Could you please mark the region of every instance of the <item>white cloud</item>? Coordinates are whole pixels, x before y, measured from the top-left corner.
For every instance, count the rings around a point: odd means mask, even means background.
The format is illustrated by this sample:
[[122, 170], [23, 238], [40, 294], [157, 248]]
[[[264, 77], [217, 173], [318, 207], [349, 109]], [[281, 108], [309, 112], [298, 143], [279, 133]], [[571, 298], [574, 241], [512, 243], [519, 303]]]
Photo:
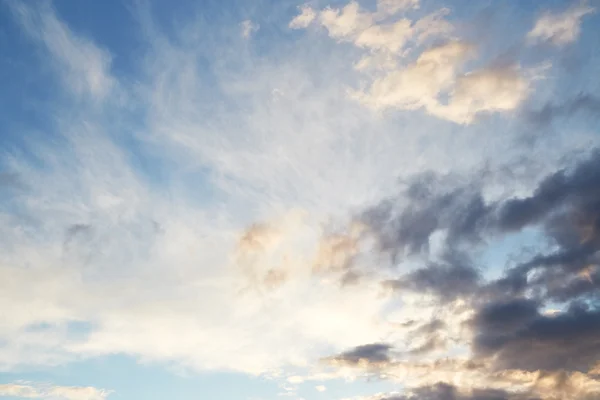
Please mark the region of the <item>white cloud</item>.
[[326, 386], [323, 385], [319, 385], [315, 387], [316, 390], [320, 392], [325, 392], [327, 390]]
[[472, 50], [470, 46], [464, 43], [455, 41], [441, 46], [432, 48], [423, 52], [413, 64], [389, 73], [383, 77], [375, 80], [372, 84], [368, 93], [364, 95], [356, 93], [360, 100], [372, 107], [377, 108], [395, 107], [402, 109], [417, 109], [423, 107], [435, 107], [437, 103], [437, 97], [442, 91], [451, 88], [460, 67]]
[[289, 27], [293, 29], [300, 29], [308, 27], [315, 19], [317, 15], [315, 11], [309, 6], [305, 5], [300, 8], [300, 14], [293, 18], [291, 22], [289, 23]]
[[114, 86], [115, 82], [110, 72], [112, 58], [110, 53], [96, 46], [91, 40], [75, 34], [58, 18], [53, 8], [48, 5], [36, 7], [27, 6], [23, 3], [14, 3], [12, 6], [26, 32], [33, 38], [42, 43], [51, 55], [55, 67], [64, 80], [66, 85], [75, 93], [80, 95], [84, 94], [100, 99], [106, 96]]
[[259, 25], [254, 23], [250, 20], [245, 20], [240, 24], [241, 30], [241, 34], [243, 38], [249, 38], [251, 35], [259, 30]]
[[458, 77], [447, 105], [434, 105], [431, 109], [432, 113], [458, 123], [466, 124], [472, 122], [476, 115], [483, 112], [494, 112], [515, 110], [523, 101], [529, 92], [529, 83], [526, 78], [520, 75], [520, 71], [513, 67], [493, 69], [483, 69]]
[[361, 12], [359, 3], [355, 1], [351, 1], [342, 9], [336, 9], [328, 8], [322, 11], [319, 18], [321, 23], [328, 31], [331, 37], [336, 38], [346, 38], [351, 37], [371, 27], [373, 23], [373, 18], [371, 14]]
[[387, 0], [379, 2], [377, 11], [369, 12], [362, 9], [357, 1], [351, 1], [341, 9], [328, 7], [318, 12], [307, 6], [301, 9], [301, 13], [291, 21], [290, 27], [295, 29], [306, 28], [315, 20], [326, 29], [331, 37], [340, 41], [353, 43], [357, 46], [375, 52], [384, 51], [394, 53], [402, 52], [409, 40], [416, 38], [423, 41], [428, 35], [437, 34], [448, 34], [452, 29], [451, 25], [441, 18], [448, 12], [444, 9], [426, 16], [416, 21], [401, 17], [390, 22], [388, 17], [396, 15], [399, 11], [418, 7], [418, 1]]
[[368, 72], [376, 71], [366, 81], [366, 88], [350, 91], [352, 97], [377, 110], [392, 108], [407, 110], [423, 109], [431, 115], [462, 124], [472, 123], [477, 114], [507, 111], [516, 109], [527, 96], [530, 84], [516, 67], [479, 69], [465, 74], [463, 67], [467, 60], [475, 55], [473, 47], [458, 40], [450, 40], [446, 43], [425, 49], [412, 63], [406, 63], [404, 59], [407, 52], [413, 52], [432, 38], [447, 38], [454, 28], [445, 18], [450, 11], [443, 8], [413, 21], [403, 16], [391, 21], [381, 17], [381, 10], [387, 10], [386, 17], [402, 10], [418, 7], [418, 2], [379, 2], [378, 11], [370, 12], [362, 10], [357, 2], [353, 1], [340, 9], [327, 8], [317, 13], [311, 9], [312, 14], [328, 32], [329, 36], [340, 41], [351, 42], [356, 46], [370, 51], [355, 64], [357, 71]]
[[[413, 110], [422, 108], [432, 115], [461, 124], [470, 124], [479, 113], [515, 110], [523, 101], [529, 92], [530, 82], [517, 67], [489, 68], [477, 70], [466, 74], [462, 72], [462, 66], [474, 53], [472, 47], [464, 43], [455, 41], [424, 51], [414, 63], [407, 65], [374, 80], [366, 92], [356, 91], [352, 95], [365, 104], [376, 109], [395, 108], [405, 110]], [[444, 95], [448, 100], [443, 100]]]
[[558, 46], [562, 46], [576, 41], [580, 34], [582, 21], [583, 17], [594, 12], [594, 8], [586, 5], [585, 2], [570, 8], [561, 13], [553, 13], [547, 12], [540, 16], [536, 22], [533, 28], [527, 35], [531, 41], [541, 41], [550, 42]]
[[18, 383], [0, 384], [0, 397], [8, 396], [13, 397], [35, 399], [66, 400], [103, 400], [107, 398], [111, 392], [103, 389], [99, 389], [92, 387], [56, 386], [45, 384], [34, 384], [27, 382], [16, 382]]

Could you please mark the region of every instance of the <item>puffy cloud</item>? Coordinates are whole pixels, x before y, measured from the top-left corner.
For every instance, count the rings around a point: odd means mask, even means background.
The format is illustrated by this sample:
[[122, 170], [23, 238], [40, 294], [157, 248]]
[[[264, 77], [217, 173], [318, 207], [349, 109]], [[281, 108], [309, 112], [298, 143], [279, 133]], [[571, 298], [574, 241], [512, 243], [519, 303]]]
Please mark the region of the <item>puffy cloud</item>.
[[[408, 2], [378, 2], [378, 12], [362, 11], [358, 3], [353, 1], [341, 9], [326, 8], [317, 15], [311, 8], [311, 20], [318, 19], [321, 25], [326, 28], [331, 37], [341, 41], [351, 42], [358, 47], [371, 51], [355, 65], [358, 70], [382, 70], [386, 72], [373, 76], [366, 89], [351, 91], [353, 97], [370, 107], [381, 110], [391, 108], [406, 110], [425, 109], [429, 114], [461, 124], [470, 124], [478, 114], [515, 110], [529, 94], [530, 80], [514, 66], [479, 69], [466, 73], [462, 67], [475, 53], [473, 46], [458, 40], [447, 40], [454, 28], [444, 17], [450, 12], [446, 9], [441, 9], [414, 21], [404, 17], [384, 22], [380, 21], [381, 12], [395, 15], [399, 10], [413, 8], [418, 3]], [[444, 38], [447, 43], [430, 47], [421, 52], [414, 62], [407, 64], [404, 60], [405, 53], [416, 49], [429, 38]], [[308, 26], [293, 20], [291, 26], [296, 28]], [[307, 21], [304, 10], [297, 18], [302, 21]]]
[[300, 29], [308, 27], [313, 21], [317, 17], [317, 13], [310, 7], [306, 5], [300, 8], [300, 14], [298, 15], [289, 23], [289, 27], [293, 29]]
[[[477, 114], [513, 110], [521, 104], [529, 92], [529, 82], [513, 67], [482, 69], [465, 74], [461, 73], [461, 68], [472, 52], [472, 47], [462, 42], [450, 42], [444, 45], [428, 49], [421, 54], [414, 63], [374, 80], [367, 93], [356, 93], [357, 98], [369, 106], [377, 109], [396, 108], [406, 110], [424, 108], [431, 114], [461, 124], [471, 123]], [[445, 104], [441, 99], [444, 94], [449, 98]]]
[[478, 287], [479, 279], [479, 273], [463, 255], [446, 254], [443, 261], [438, 263], [433, 263], [426, 267], [415, 270], [396, 280], [392, 280], [385, 282], [389, 287], [401, 292], [404, 290], [410, 290], [428, 293], [439, 296], [443, 299], [454, 299], [461, 296], [469, 296], [473, 294]]
[[474, 71], [459, 77], [456, 81], [456, 85], [451, 93], [447, 105], [438, 105], [432, 108], [432, 112], [458, 123], [471, 123], [477, 114], [514, 110], [523, 102], [529, 91], [529, 84], [526, 78], [522, 76], [516, 68], [493, 68]]
[[[592, 398], [598, 390], [598, 383], [591, 373], [599, 358], [597, 310], [598, 261], [595, 255], [598, 248], [596, 223], [598, 196], [596, 188], [597, 154], [592, 151], [590, 156], [581, 160], [570, 168], [552, 173], [541, 180], [528, 196], [485, 201], [480, 188], [483, 182], [473, 179], [471, 185], [462, 187], [423, 175], [407, 186], [402, 205], [398, 211], [389, 199], [359, 217], [378, 236], [381, 250], [391, 255], [395, 264], [409, 257], [424, 257], [426, 266], [406, 272], [385, 284], [402, 295], [427, 293], [438, 298], [438, 306], [448, 309], [450, 304], [465, 300], [466, 311], [458, 324], [472, 332], [458, 331], [459, 342], [470, 347], [481, 364], [469, 380], [469, 387], [444, 375], [442, 365], [437, 365], [432, 379], [454, 384], [461, 391], [475, 390], [476, 386], [505, 391], [506, 398], [519, 398], [523, 393], [541, 399], [568, 398]], [[469, 255], [476, 255], [477, 248], [492, 240], [532, 226], [538, 227], [555, 249], [551, 254], [530, 252], [521, 256], [522, 262], [512, 263], [500, 278], [486, 279], [471, 263]], [[415, 381], [416, 364], [407, 363], [397, 356], [384, 360], [385, 372], [378, 372]], [[439, 344], [438, 329], [429, 330], [425, 328], [413, 331], [421, 340], [426, 355]], [[439, 229], [446, 232], [443, 252], [436, 261], [429, 260], [428, 242]], [[441, 332], [450, 330], [449, 319], [444, 317], [432, 326], [442, 326]], [[544, 312], [546, 304], [563, 304], [561, 308], [551, 313]], [[425, 385], [435, 385], [435, 381], [421, 382]], [[452, 398], [463, 398], [453, 391]], [[449, 344], [447, 336], [441, 343]]]
[[537, 19], [534, 26], [527, 36], [532, 41], [538, 41], [549, 42], [558, 46], [563, 46], [577, 40], [580, 34], [582, 21], [583, 17], [595, 11], [593, 7], [588, 6], [585, 2], [565, 10], [563, 13], [556, 13], [546, 12]]
[[409, 65], [405, 68], [393, 71], [381, 78], [375, 80], [366, 94], [357, 93], [357, 97], [366, 104], [375, 108], [382, 108], [393, 107], [402, 109], [435, 108], [437, 104], [437, 97], [442, 91], [450, 88], [458, 72], [458, 68], [466, 59], [471, 49], [466, 43], [454, 41], [424, 51], [413, 64]]

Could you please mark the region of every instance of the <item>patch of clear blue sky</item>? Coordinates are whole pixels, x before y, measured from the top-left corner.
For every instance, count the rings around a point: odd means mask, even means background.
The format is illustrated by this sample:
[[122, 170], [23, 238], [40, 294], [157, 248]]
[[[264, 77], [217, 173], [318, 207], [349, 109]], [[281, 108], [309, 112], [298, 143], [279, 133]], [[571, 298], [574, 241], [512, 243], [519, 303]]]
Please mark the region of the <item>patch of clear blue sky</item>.
[[507, 267], [513, 267], [520, 262], [526, 261], [527, 257], [527, 251], [535, 250], [540, 251], [547, 245], [547, 240], [543, 232], [538, 229], [526, 229], [522, 231], [491, 239], [475, 261], [481, 266], [482, 272], [486, 279], [495, 279], [500, 277]]

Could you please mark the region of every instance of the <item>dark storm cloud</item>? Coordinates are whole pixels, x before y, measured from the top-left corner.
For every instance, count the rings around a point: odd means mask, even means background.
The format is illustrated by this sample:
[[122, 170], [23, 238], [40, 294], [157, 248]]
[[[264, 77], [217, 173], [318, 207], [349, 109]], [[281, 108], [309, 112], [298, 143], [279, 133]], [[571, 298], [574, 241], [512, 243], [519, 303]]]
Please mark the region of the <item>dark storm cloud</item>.
[[373, 344], [361, 345], [335, 356], [327, 358], [325, 361], [331, 362], [336, 364], [353, 365], [375, 365], [386, 364], [391, 361], [390, 354], [392, 347], [391, 345], [383, 343], [375, 343]]

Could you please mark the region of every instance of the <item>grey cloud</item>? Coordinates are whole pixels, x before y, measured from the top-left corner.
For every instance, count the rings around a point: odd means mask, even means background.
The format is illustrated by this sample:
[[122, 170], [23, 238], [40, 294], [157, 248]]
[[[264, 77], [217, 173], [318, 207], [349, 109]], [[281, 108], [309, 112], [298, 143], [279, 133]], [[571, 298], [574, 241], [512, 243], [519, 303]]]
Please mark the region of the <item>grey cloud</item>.
[[562, 206], [566, 206], [570, 203], [577, 203], [584, 205], [591, 202], [600, 200], [600, 154], [597, 150], [591, 157], [578, 165], [571, 174], [563, 169], [545, 178], [531, 196], [526, 198], [509, 200], [500, 207], [497, 224], [500, 229], [508, 231], [521, 229], [526, 226], [540, 222], [545, 217]]
[[538, 399], [527, 394], [510, 393], [503, 390], [484, 388], [475, 389], [466, 394], [461, 393], [456, 386], [445, 383], [439, 383], [435, 385], [416, 389], [407, 395], [383, 397], [379, 400], [536, 400]]
[[517, 298], [506, 301], [502, 301], [485, 305], [479, 312], [475, 318], [474, 323], [479, 329], [492, 332], [508, 332], [539, 316], [538, 311], [539, 304], [533, 300], [522, 298]]
[[600, 358], [600, 311], [590, 309], [580, 304], [574, 304], [566, 311], [554, 316], [547, 316], [532, 312], [529, 305], [523, 303], [518, 306], [513, 303], [512, 308], [518, 311], [519, 316], [508, 316], [511, 306], [497, 306], [500, 311], [499, 315], [509, 319], [513, 324], [512, 329], [498, 329], [498, 320], [490, 321], [480, 315], [476, 319], [476, 326], [479, 331], [474, 342], [474, 348], [479, 355], [494, 357], [497, 368], [520, 369], [531, 371], [542, 370], [555, 370], [588, 371]]
[[[567, 301], [583, 296], [593, 297], [597, 288], [596, 271], [587, 272], [587, 283], [575, 280], [591, 265], [600, 264], [600, 259], [596, 254], [600, 248], [600, 152], [595, 150], [590, 157], [569, 170], [560, 170], [543, 179], [531, 196], [486, 204], [477, 185], [446, 188], [441, 178], [422, 174], [406, 190], [404, 196], [410, 204], [401, 211], [394, 210], [393, 202], [389, 200], [370, 209], [360, 217], [368, 224], [379, 240], [382, 251], [393, 255], [418, 253], [427, 256], [431, 235], [438, 230], [446, 230], [445, 251], [441, 261], [427, 262], [426, 266], [396, 279], [387, 282], [388, 287], [433, 293], [446, 300], [475, 294], [485, 297], [496, 297], [522, 295], [526, 289], [536, 290], [539, 296], [561, 301]], [[519, 231], [526, 227], [536, 227], [544, 233], [548, 242], [558, 247], [552, 254], [540, 253], [509, 269], [501, 279], [480, 287], [479, 269], [470, 263], [469, 255], [476, 245], [486, 245], [484, 240]], [[535, 277], [529, 274], [535, 270]]]
[[409, 201], [408, 205], [399, 211], [392, 200], [388, 200], [367, 210], [359, 218], [378, 235], [381, 249], [395, 256], [406, 253], [410, 255], [425, 252], [429, 249], [429, 238], [436, 230], [447, 229], [449, 241], [458, 241], [462, 240], [477, 241], [485, 223], [485, 219], [489, 212], [488, 208], [478, 190], [478, 184], [473, 187], [445, 188], [443, 181], [450, 180], [450, 177], [435, 177], [428, 173], [415, 178], [409, 185], [403, 194]]
[[475, 242], [483, 236], [517, 231], [527, 226], [538, 224], [562, 208], [569, 206], [579, 209], [587, 208], [596, 211], [596, 205], [600, 204], [600, 151], [595, 151], [588, 159], [583, 161], [571, 171], [561, 170], [550, 175], [541, 182], [531, 196], [523, 198], [514, 198], [503, 202], [486, 204], [481, 193], [483, 184], [477, 180], [472, 184], [446, 189], [441, 182], [446, 177], [417, 176], [414, 181], [401, 195], [410, 203], [400, 211], [395, 208], [393, 200], [389, 199], [367, 210], [359, 218], [371, 228], [379, 238], [382, 250], [395, 254], [402, 252], [412, 254], [427, 251], [430, 237], [435, 231], [444, 229], [448, 231], [448, 241], [454, 245], [460, 242]]
[[[486, 203], [482, 195], [484, 182], [475, 178], [475, 183], [451, 186], [441, 176], [421, 175], [403, 192], [401, 201], [409, 204], [403, 208], [389, 199], [360, 216], [374, 232], [385, 254], [423, 257], [424, 266], [386, 282], [387, 286], [397, 290], [432, 294], [438, 298], [440, 305], [458, 298], [466, 299], [476, 313], [467, 325], [472, 329], [471, 347], [476, 361], [491, 362], [496, 371], [515, 370], [575, 373], [586, 373], [600, 361], [600, 209], [600, 151], [596, 150], [571, 168], [558, 170], [541, 181], [529, 196]], [[472, 264], [473, 255], [490, 240], [533, 227], [542, 234], [551, 250], [536, 249], [511, 263], [500, 278], [485, 282], [480, 271], [486, 267]], [[410, 396], [388, 399], [522, 399], [510, 393], [486, 390], [472, 393], [470, 398], [447, 384], [418, 390]], [[414, 332], [422, 328], [420, 346], [414, 349], [414, 354], [426, 353], [435, 348], [437, 326], [415, 327]], [[429, 257], [429, 244], [432, 234], [439, 230], [448, 232], [440, 260], [432, 261]], [[564, 309], [553, 314], [542, 312], [547, 306]]]
[[430, 293], [440, 297], [441, 299], [450, 300], [458, 297], [471, 295], [479, 288], [479, 273], [471, 264], [470, 260], [463, 254], [449, 252], [445, 254], [441, 262], [430, 263], [427, 267], [416, 270], [398, 279], [386, 282], [387, 286], [396, 290], [402, 290], [409, 289], [415, 291]]
[[384, 343], [373, 343], [359, 346], [335, 356], [331, 357], [325, 360], [335, 364], [354, 365], [371, 365], [386, 364], [391, 362], [390, 353], [392, 346]]

